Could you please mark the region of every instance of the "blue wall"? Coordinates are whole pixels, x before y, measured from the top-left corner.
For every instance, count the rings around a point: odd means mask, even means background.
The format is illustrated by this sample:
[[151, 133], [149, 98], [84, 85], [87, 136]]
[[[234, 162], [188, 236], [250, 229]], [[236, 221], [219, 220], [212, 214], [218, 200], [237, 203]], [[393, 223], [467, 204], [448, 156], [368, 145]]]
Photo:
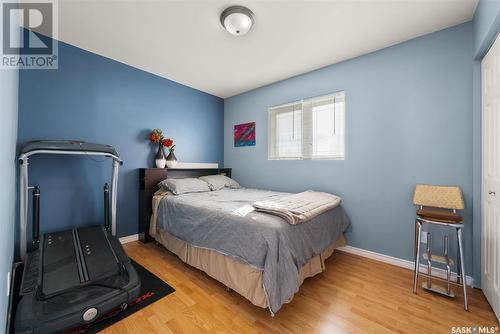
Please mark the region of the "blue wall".
[[[158, 127], [175, 140], [178, 160], [188, 162], [223, 162], [223, 100], [219, 98], [89, 52], [64, 43], [59, 43], [59, 70], [21, 70], [19, 80], [19, 145], [38, 139], [75, 139], [113, 145], [121, 155], [124, 162], [119, 179], [118, 210], [118, 232], [120, 236], [134, 234], [138, 232], [138, 167], [153, 167], [156, 148], [146, 140], [150, 129]], [[37, 157], [30, 159], [30, 185], [40, 184], [42, 194], [41, 217], [42, 230], [51, 230], [103, 221], [102, 185], [110, 181], [111, 161], [88, 157]]]
[[0, 70], [0, 133], [2, 134], [0, 146], [0, 190], [0, 219], [2, 232], [0, 234], [0, 333], [4, 333], [5, 329], [8, 300], [6, 296], [7, 286], [7, 272], [11, 272], [14, 248], [15, 215], [16, 191], [15, 185], [16, 181], [16, 140], [17, 136], [18, 102], [18, 70]]
[[[311, 189], [333, 192], [344, 198], [343, 204], [352, 219], [352, 229], [348, 235], [349, 245], [405, 259], [412, 260], [415, 209], [410, 202], [415, 183], [456, 184], [462, 187], [467, 207], [464, 212], [466, 223], [465, 239], [467, 271], [471, 273], [472, 263], [472, 119], [472, 24], [466, 23], [363, 56], [273, 84], [225, 100], [224, 136], [224, 163], [233, 168], [233, 176], [245, 186], [257, 187], [288, 191], [300, 191]], [[268, 161], [267, 156], [267, 107], [332, 92], [346, 90], [347, 139], [345, 161]], [[232, 140], [233, 125], [256, 120], [257, 146], [234, 148]]]

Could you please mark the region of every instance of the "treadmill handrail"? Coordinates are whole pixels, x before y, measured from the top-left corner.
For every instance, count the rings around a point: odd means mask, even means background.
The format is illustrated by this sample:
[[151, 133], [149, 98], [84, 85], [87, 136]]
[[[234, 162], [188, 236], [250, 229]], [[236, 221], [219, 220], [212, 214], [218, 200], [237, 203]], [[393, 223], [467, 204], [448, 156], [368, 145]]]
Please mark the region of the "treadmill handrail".
[[[103, 151], [97, 150], [85, 150], [82, 148], [77, 150], [65, 149], [58, 149], [55, 145], [54, 148], [47, 147], [37, 148], [22, 151], [18, 158], [20, 171], [19, 194], [20, 198], [19, 205], [20, 218], [19, 216], [20, 236], [19, 247], [21, 260], [24, 261], [27, 253], [27, 239], [28, 201], [28, 191], [29, 187], [28, 174], [28, 161], [30, 156], [43, 154], [56, 155], [82, 155], [101, 156], [113, 159], [112, 169], [111, 192], [111, 235], [116, 236], [116, 222], [117, 200], [118, 178], [119, 166], [124, 163], [119, 157], [113, 147], [106, 146], [107, 150]], [[64, 143], [88, 144], [84, 142], [79, 142], [61, 141]], [[41, 142], [30, 142], [26, 147], [31, 144], [36, 144]], [[89, 145], [97, 145], [93, 148], [100, 147], [97, 144], [91, 144]], [[111, 153], [108, 149], [112, 149]]]
[[118, 154], [115, 149], [115, 148], [110, 145], [93, 143], [77, 140], [37, 140], [35, 141], [30, 141], [23, 146], [20, 152], [20, 154], [28, 153], [34, 151], [48, 150], [53, 151], [83, 151], [100, 152], [107, 153], [118, 156]]
[[19, 157], [19, 162], [22, 164], [25, 159], [33, 155], [45, 154], [62, 155], [84, 155], [103, 156], [111, 158], [121, 164], [124, 162], [117, 156], [106, 152], [90, 151], [83, 151], [61, 150], [50, 150], [44, 149], [42, 150], [36, 150], [30, 151], [26, 153], [22, 153]]

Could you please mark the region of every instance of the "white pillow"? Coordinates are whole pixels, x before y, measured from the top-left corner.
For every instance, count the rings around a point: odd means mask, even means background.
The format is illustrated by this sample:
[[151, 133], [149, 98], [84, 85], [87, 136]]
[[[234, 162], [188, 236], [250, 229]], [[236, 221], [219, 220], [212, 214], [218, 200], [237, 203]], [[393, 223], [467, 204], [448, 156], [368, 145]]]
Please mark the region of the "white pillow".
[[198, 178], [201, 180], [205, 181], [209, 186], [212, 191], [221, 190], [219, 189], [227, 188], [236, 189], [240, 188], [240, 185], [234, 180], [224, 175], [207, 175], [209, 176], [205, 176]]
[[196, 178], [192, 178], [168, 179], [168, 178], [158, 184], [159, 187], [166, 190], [171, 191], [174, 195], [178, 195], [188, 193], [208, 192], [211, 191], [209, 185], [205, 182]]

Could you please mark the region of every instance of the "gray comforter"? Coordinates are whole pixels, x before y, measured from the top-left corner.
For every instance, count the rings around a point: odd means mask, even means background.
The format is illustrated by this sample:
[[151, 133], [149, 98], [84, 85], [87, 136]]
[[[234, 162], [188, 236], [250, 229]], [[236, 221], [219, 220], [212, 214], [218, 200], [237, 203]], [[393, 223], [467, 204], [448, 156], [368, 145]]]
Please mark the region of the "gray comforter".
[[167, 196], [161, 200], [158, 210], [157, 227], [194, 246], [211, 249], [232, 257], [237, 260], [263, 270], [263, 282], [271, 314], [277, 312], [288, 299], [298, 292], [299, 287], [298, 276], [300, 268], [313, 257], [319, 254], [341, 236], [350, 223], [343, 208], [338, 206], [315, 217], [311, 220], [297, 225], [290, 225], [281, 218], [270, 214], [255, 211], [251, 204], [257, 201], [274, 199], [291, 194], [253, 189], [225, 189], [217, 191], [186, 194], [175, 196]]

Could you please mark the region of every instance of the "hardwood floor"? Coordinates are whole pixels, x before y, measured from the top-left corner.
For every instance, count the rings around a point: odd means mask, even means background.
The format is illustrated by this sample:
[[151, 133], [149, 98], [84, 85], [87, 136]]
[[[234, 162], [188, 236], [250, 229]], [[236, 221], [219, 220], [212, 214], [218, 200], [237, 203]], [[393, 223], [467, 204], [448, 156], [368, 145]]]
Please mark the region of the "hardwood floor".
[[451, 333], [451, 327], [486, 326], [496, 328], [496, 333], [500, 333], [500, 326], [482, 292], [477, 289], [469, 289], [469, 312], [463, 311], [462, 294], [452, 300], [420, 290], [418, 295], [411, 294], [412, 273], [408, 270], [338, 251], [327, 260], [325, 272], [306, 280], [292, 302], [285, 305], [273, 319], [267, 310], [255, 306], [235, 292], [229, 293], [222, 284], [212, 279], [202, 272], [183, 263], [173, 254], [155, 243], [144, 244], [135, 242], [125, 245], [125, 249], [132, 258], [176, 288], [175, 292], [108, 328], [103, 333], [319, 333]]

